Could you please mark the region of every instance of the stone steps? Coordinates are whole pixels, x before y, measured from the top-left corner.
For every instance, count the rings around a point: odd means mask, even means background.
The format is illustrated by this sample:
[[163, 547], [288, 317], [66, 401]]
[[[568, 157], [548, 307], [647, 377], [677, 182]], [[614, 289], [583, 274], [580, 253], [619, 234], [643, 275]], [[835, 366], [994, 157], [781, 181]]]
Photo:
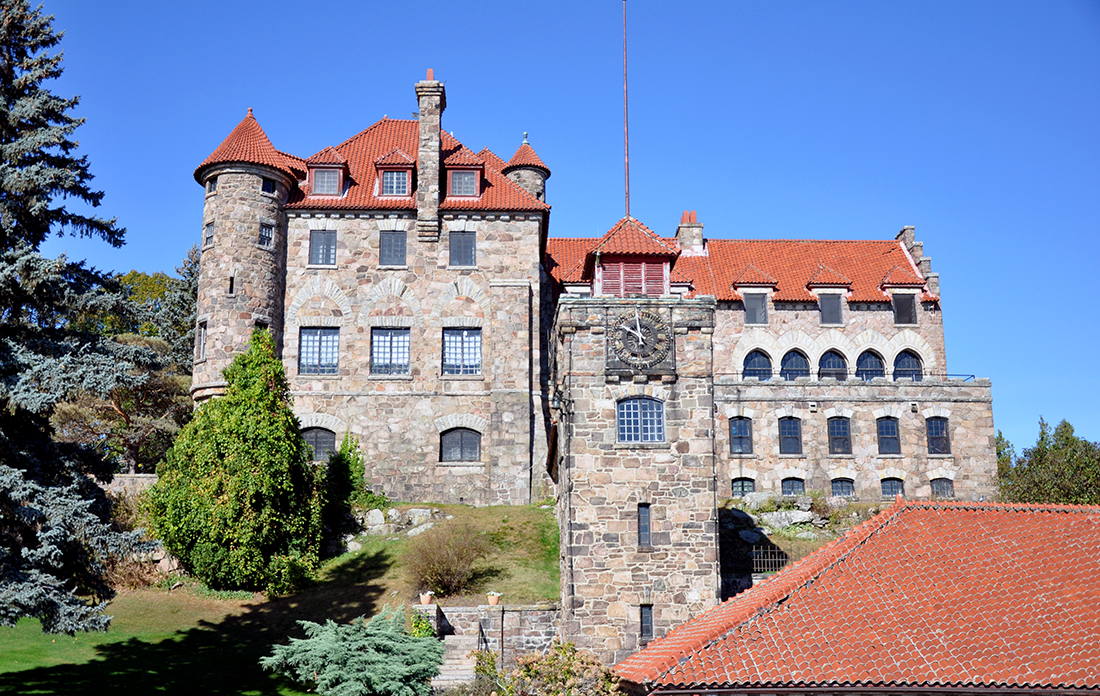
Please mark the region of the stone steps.
[[439, 690], [465, 683], [473, 682], [475, 676], [474, 669], [476, 662], [471, 653], [477, 649], [477, 636], [469, 635], [449, 635], [444, 638], [445, 648], [444, 658], [440, 668], [440, 674], [431, 680], [431, 684], [434, 690]]

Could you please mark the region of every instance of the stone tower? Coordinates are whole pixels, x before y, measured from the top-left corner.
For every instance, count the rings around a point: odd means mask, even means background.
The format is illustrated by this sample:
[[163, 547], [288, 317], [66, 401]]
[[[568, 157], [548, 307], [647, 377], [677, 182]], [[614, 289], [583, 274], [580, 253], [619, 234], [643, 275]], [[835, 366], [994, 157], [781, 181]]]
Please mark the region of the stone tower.
[[545, 182], [551, 175], [549, 168], [545, 165], [528, 142], [526, 131], [523, 142], [502, 172], [511, 180], [520, 186], [531, 195], [541, 202], [545, 202], [546, 190]]
[[276, 151], [250, 111], [223, 142], [195, 171], [194, 177], [205, 189], [203, 216], [192, 395], [198, 402], [221, 393], [225, 385], [222, 374], [237, 352], [244, 349], [255, 327], [271, 328], [277, 346], [281, 345], [286, 267], [286, 218], [283, 207], [297, 179], [292, 167], [298, 167], [293, 158]]

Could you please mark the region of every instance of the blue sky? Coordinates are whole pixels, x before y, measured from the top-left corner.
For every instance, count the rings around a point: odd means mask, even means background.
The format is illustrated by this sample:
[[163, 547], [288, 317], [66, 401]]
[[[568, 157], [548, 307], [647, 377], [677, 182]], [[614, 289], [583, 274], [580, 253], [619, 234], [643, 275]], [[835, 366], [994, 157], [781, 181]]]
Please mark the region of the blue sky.
[[[1041, 2], [666, 2], [630, 0], [631, 214], [659, 232], [671, 235], [683, 209], [695, 209], [709, 238], [890, 238], [904, 225], [914, 225], [941, 278], [949, 371], [993, 378], [995, 425], [1020, 448], [1035, 442], [1038, 418], [1067, 419], [1088, 439], [1100, 441], [1100, 311], [1095, 289], [1100, 247], [1100, 2], [1084, 0]], [[548, 183], [552, 236], [598, 236], [623, 215], [621, 5], [617, 0], [442, 2], [185, 2], [45, 0], [57, 28], [64, 29], [65, 75], [51, 87], [59, 94], [83, 96], [77, 114], [88, 120], [76, 133], [105, 197], [100, 211], [129, 229], [125, 248], [63, 237], [43, 247], [111, 270], [171, 271], [199, 236], [203, 195], [191, 173], [251, 108], [277, 148], [303, 156], [342, 142], [384, 115], [407, 119], [416, 108], [413, 86], [431, 66], [449, 90], [443, 126], [475, 151], [487, 146], [507, 159], [521, 143], [523, 131], [554, 174]]]

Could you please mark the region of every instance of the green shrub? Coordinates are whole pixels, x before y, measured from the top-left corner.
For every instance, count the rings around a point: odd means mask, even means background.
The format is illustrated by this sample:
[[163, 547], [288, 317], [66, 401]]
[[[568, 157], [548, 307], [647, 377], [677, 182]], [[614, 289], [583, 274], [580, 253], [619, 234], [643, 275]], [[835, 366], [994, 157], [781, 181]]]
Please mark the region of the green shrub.
[[304, 639], [290, 639], [289, 645], [275, 645], [273, 655], [259, 659], [262, 667], [309, 685], [315, 693], [346, 696], [428, 696], [431, 692], [430, 679], [438, 674], [444, 651], [444, 643], [433, 637], [418, 637], [410, 635], [404, 630], [404, 614], [387, 609], [368, 621], [364, 618], [355, 619], [349, 624], [337, 624], [329, 619], [324, 625], [306, 621], [299, 622], [308, 637]]
[[404, 552], [403, 560], [412, 581], [418, 591], [429, 590], [441, 596], [459, 594], [467, 588], [474, 574], [474, 563], [486, 557], [492, 545], [487, 538], [477, 533], [469, 524], [443, 524], [435, 527], [409, 541]]
[[410, 636], [423, 638], [430, 637], [436, 637], [436, 632], [431, 622], [423, 615], [418, 612], [414, 612], [411, 618], [411, 625]]
[[306, 583], [316, 571], [320, 546], [324, 472], [309, 463], [308, 447], [300, 435], [298, 423], [289, 406], [289, 391], [282, 363], [275, 357], [271, 335], [267, 330], [255, 331], [247, 351], [239, 355], [224, 373], [227, 384], [225, 395], [205, 403], [181, 433], [158, 469], [159, 482], [149, 490], [147, 508], [154, 533], [187, 569], [212, 589], [262, 590], [271, 593], [287, 592]]
[[573, 643], [554, 640], [549, 651], [543, 655], [523, 655], [517, 661], [517, 667], [503, 679], [505, 696], [607, 696], [620, 693], [619, 678], [614, 672], [600, 663], [595, 657], [578, 651]]

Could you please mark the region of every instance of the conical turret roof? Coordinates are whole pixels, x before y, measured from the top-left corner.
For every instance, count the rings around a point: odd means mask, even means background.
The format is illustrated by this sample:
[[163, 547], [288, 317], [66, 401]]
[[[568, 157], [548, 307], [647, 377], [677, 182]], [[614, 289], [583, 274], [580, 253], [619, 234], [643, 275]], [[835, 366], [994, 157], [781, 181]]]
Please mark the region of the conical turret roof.
[[519, 167], [528, 167], [539, 168], [545, 172], [546, 178], [550, 178], [551, 172], [527, 141], [527, 134], [525, 133], [523, 142], [519, 148], [507, 164], [504, 170], [506, 174], [508, 169]]
[[194, 175], [197, 181], [202, 182], [201, 173], [208, 166], [219, 163], [236, 162], [268, 166], [292, 176], [291, 167], [285, 156], [275, 149], [249, 108], [246, 116], [205, 161], [196, 168]]

